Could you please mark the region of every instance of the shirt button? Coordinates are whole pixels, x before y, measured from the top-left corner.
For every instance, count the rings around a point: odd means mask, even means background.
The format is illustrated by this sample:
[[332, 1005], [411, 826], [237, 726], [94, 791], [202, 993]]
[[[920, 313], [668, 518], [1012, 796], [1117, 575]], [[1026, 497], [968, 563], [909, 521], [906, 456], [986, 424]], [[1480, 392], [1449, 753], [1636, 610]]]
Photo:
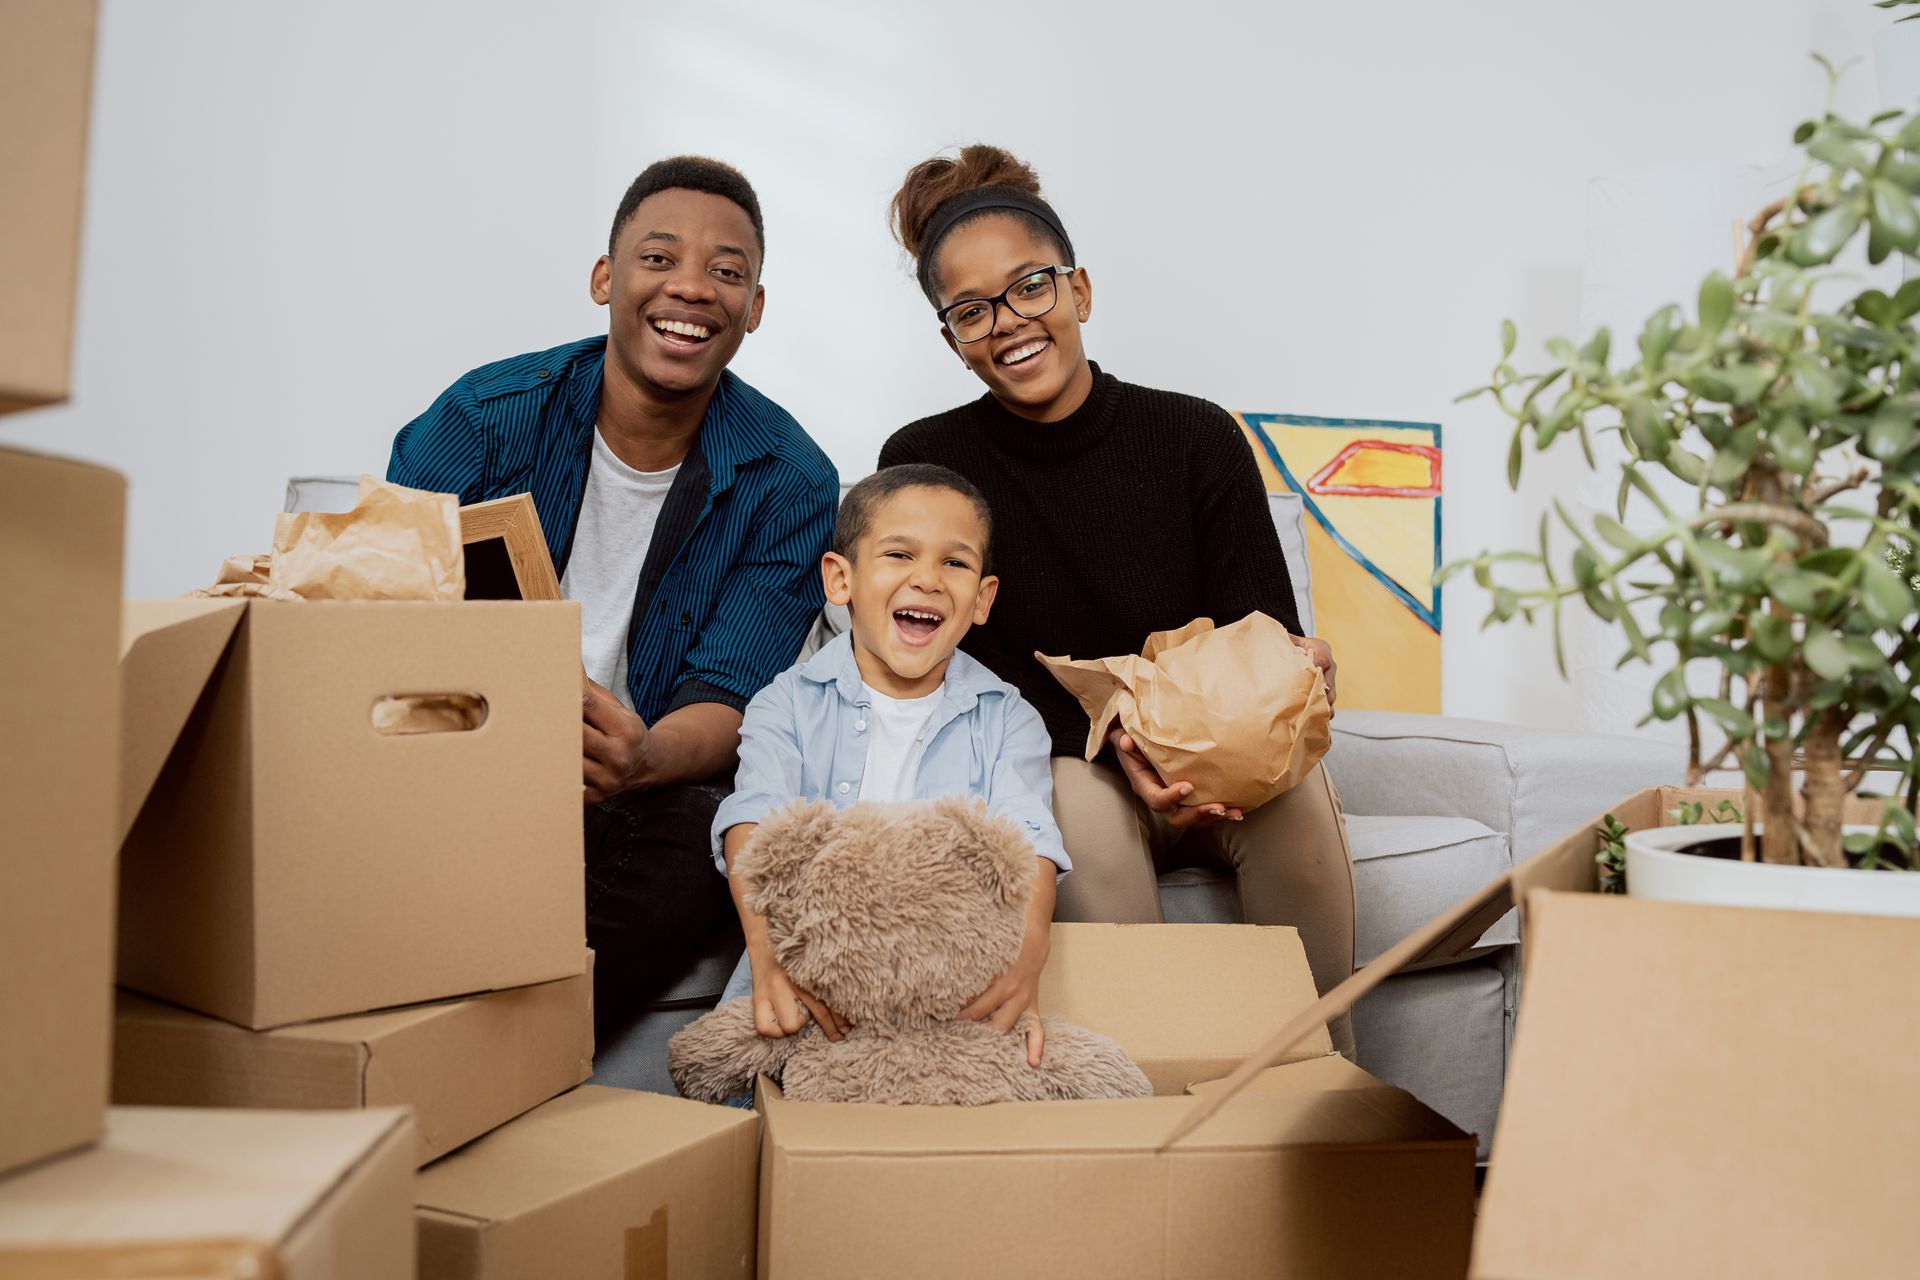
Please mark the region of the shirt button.
[[838, 785], [838, 791], [842, 794], [847, 794], [850, 790], [850, 783], [843, 782]]
[[537, 377], [543, 379], [550, 377], [550, 371], [544, 369], [537, 372]]
[[862, 720], [857, 720], [854, 726], [857, 732], [863, 732], [866, 727], [866, 721]]

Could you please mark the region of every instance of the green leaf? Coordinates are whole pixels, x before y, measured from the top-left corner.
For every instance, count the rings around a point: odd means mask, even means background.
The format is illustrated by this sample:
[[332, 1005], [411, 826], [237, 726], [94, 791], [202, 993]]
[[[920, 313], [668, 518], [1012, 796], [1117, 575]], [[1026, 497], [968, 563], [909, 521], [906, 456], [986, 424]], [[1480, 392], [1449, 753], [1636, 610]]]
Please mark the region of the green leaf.
[[1615, 519], [1604, 514], [1596, 514], [1594, 521], [1594, 528], [1601, 538], [1621, 551], [1631, 553], [1638, 552], [1642, 545], [1641, 540]]
[[1731, 283], [1717, 271], [1707, 277], [1700, 287], [1698, 305], [1700, 327], [1704, 336], [1710, 338], [1718, 334], [1725, 326], [1732, 312], [1734, 297]]
[[1920, 277], [1906, 281], [1893, 295], [1896, 321], [1903, 321], [1920, 312]]
[[1887, 658], [1871, 640], [1864, 636], [1848, 635], [1841, 638], [1841, 643], [1848, 656], [1851, 669], [1854, 673], [1869, 674], [1882, 670], [1888, 666]]
[[1771, 777], [1771, 762], [1763, 749], [1757, 745], [1749, 748], [1742, 756], [1742, 767], [1747, 782], [1756, 791], [1764, 791]]
[[1790, 612], [1814, 616], [1821, 610], [1821, 595], [1836, 585], [1832, 578], [1810, 572], [1793, 565], [1769, 564], [1764, 571], [1764, 584], [1769, 596]]
[[1730, 609], [1707, 609], [1691, 617], [1686, 626], [1686, 633], [1692, 641], [1699, 642], [1711, 639], [1725, 632], [1734, 621], [1735, 615]]
[[1751, 426], [1732, 433], [1725, 444], [1716, 450], [1708, 471], [1708, 481], [1723, 488], [1732, 488], [1745, 474], [1758, 450], [1760, 439], [1759, 429]]
[[1669, 449], [1662, 461], [1669, 471], [1683, 482], [1692, 485], [1698, 485], [1706, 473], [1707, 463], [1695, 454], [1676, 446]]
[[1809, 626], [1802, 649], [1804, 659], [1808, 667], [1823, 678], [1833, 680], [1845, 679], [1850, 672], [1852, 664], [1849, 653], [1834, 632], [1822, 626]]
[[1644, 398], [1636, 398], [1627, 405], [1624, 417], [1626, 432], [1639, 455], [1653, 461], [1661, 461], [1672, 443], [1672, 431], [1658, 419], [1653, 404]]
[[1756, 726], [1751, 716], [1729, 702], [1718, 699], [1702, 699], [1695, 704], [1713, 719], [1729, 737], [1736, 739], [1750, 738], [1755, 734]]
[[1604, 370], [1610, 353], [1610, 332], [1604, 325], [1594, 333], [1588, 342], [1580, 348], [1578, 355], [1581, 360], [1590, 362]]
[[1908, 119], [1896, 139], [1899, 146], [1907, 150], [1920, 150], [1920, 112]]
[[1713, 572], [1717, 583], [1731, 590], [1746, 591], [1758, 586], [1768, 562], [1764, 552], [1739, 548], [1714, 538], [1704, 537], [1698, 540], [1698, 555]]
[[1684, 327], [1679, 307], [1669, 305], [1658, 310], [1648, 320], [1637, 342], [1643, 357], [1643, 366], [1650, 375], [1656, 373]]
[[1521, 476], [1523, 456], [1524, 430], [1524, 423], [1517, 426], [1510, 445], [1507, 462], [1507, 476], [1510, 488], [1517, 489]]
[[1902, 457], [1912, 445], [1917, 430], [1913, 411], [1894, 403], [1886, 403], [1876, 412], [1867, 429], [1863, 443], [1864, 452], [1881, 462], [1892, 463]]
[[1510, 319], [1503, 319], [1500, 328], [1503, 361], [1511, 357], [1517, 342], [1517, 331], [1514, 322]]
[[1816, 454], [1814, 443], [1805, 428], [1798, 419], [1790, 416], [1783, 416], [1774, 423], [1771, 435], [1771, 445], [1775, 459], [1784, 470], [1802, 476], [1809, 474], [1812, 469]]
[[1830, 134], [1813, 139], [1807, 148], [1809, 154], [1814, 158], [1837, 168], [1866, 172], [1872, 169], [1872, 161], [1856, 147]]
[[1860, 201], [1850, 200], [1824, 211], [1793, 232], [1787, 242], [1787, 257], [1793, 264], [1803, 267], [1812, 267], [1828, 263], [1855, 233], [1864, 219], [1865, 211]]
[[1656, 718], [1665, 721], [1674, 719], [1684, 713], [1691, 701], [1686, 688], [1683, 669], [1677, 667], [1669, 671], [1658, 680], [1652, 690], [1652, 708]]
[[1872, 217], [1876, 226], [1882, 229], [1888, 240], [1897, 248], [1910, 252], [1920, 245], [1920, 215], [1907, 193], [1891, 182], [1877, 179], [1870, 183]]
[[1748, 621], [1750, 646], [1766, 662], [1770, 664], [1785, 660], [1793, 652], [1794, 642], [1789, 621], [1778, 614], [1764, 612], [1753, 614]]
[[1861, 603], [1864, 611], [1878, 625], [1890, 629], [1899, 627], [1914, 608], [1913, 594], [1904, 580], [1876, 556], [1869, 555], [1863, 559], [1861, 586]]
[[1898, 322], [1892, 297], [1877, 289], [1867, 289], [1856, 297], [1853, 303], [1854, 313], [1863, 320], [1883, 328], [1891, 328]]

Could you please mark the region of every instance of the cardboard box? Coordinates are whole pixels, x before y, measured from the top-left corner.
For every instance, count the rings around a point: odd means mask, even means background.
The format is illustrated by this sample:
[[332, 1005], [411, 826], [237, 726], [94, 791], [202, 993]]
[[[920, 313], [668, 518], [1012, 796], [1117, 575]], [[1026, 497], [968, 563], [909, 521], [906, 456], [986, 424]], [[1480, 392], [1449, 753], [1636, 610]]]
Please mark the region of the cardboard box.
[[753, 1275], [759, 1122], [752, 1112], [691, 1102], [678, 1098], [589, 1085], [573, 1090], [422, 1171], [417, 1188], [420, 1280], [697, 1280], [742, 1280]]
[[1282, 1087], [1234, 1098], [1222, 1115], [1174, 1150], [1159, 1150], [1169, 1131], [1196, 1103], [1179, 1095], [1205, 1072], [1222, 1072], [1258, 1047], [1269, 1028], [1316, 999], [1303, 951], [1293, 929], [1194, 925], [1152, 926], [1056, 925], [1041, 1006], [1120, 1040], [1163, 1095], [1148, 1099], [955, 1107], [898, 1107], [790, 1102], [764, 1079], [757, 1100], [764, 1117], [759, 1242], [761, 1280], [825, 1277], [1125, 1277], [1459, 1277], [1465, 1265], [1472, 1222], [1473, 1139], [1410, 1097], [1333, 1058], [1324, 1025], [1291, 1052]]
[[355, 1113], [257, 1112], [163, 1108], [113, 1108], [101, 1145], [0, 1181], [0, 1275], [51, 1278], [252, 1276], [282, 1280], [412, 1280], [415, 1254], [411, 1215], [413, 1135], [405, 1112], [391, 1109]]
[[116, 1003], [113, 1100], [119, 1104], [267, 1108], [358, 1108], [406, 1105], [413, 1111], [418, 1144], [416, 1163], [425, 1164], [586, 1080], [592, 1074], [593, 1034], [590, 973], [573, 978], [385, 1012], [332, 1019], [260, 1033], [122, 991]]
[[[122, 852], [118, 973], [123, 986], [256, 1029], [573, 976], [585, 946], [579, 762], [578, 607], [571, 603], [250, 602], [236, 615], [172, 602], [129, 601], [129, 706], [152, 693], [134, 659], [184, 689], [205, 682], [182, 725], [172, 714], [127, 723], [129, 760], [166, 759], [143, 801], [131, 793], [122, 804], [137, 809]], [[462, 732], [387, 733], [381, 715], [393, 698], [474, 694], [485, 700], [485, 722]], [[182, 627], [199, 627], [197, 643], [159, 644]], [[217, 622], [234, 616], [231, 640], [220, 646]], [[149, 699], [179, 712], [178, 692]]]
[[68, 395], [95, 34], [95, 5], [89, 0], [10, 0], [0, 8], [0, 228], [0, 352], [0, 413], [65, 400]]
[[[1329, 1017], [1402, 968], [1470, 947], [1484, 926], [1516, 904], [1523, 909], [1524, 986], [1509, 1076], [1471, 1260], [1475, 1280], [1534, 1280], [1631, 1275], [1658, 1280], [1702, 1277], [1909, 1276], [1920, 1253], [1919, 1109], [1911, 1064], [1920, 1049], [1920, 1006], [1904, 976], [1920, 970], [1920, 926], [1914, 920], [1680, 905], [1596, 893], [1596, 819], [1434, 920], [1305, 1012], [1237, 1071], [1229, 1086], [1250, 1078], [1315, 1016]], [[1742, 799], [1738, 792], [1657, 787], [1627, 798], [1609, 811], [1631, 829], [1668, 825], [1678, 801]], [[1849, 820], [1878, 814], [1870, 805], [1854, 809]], [[1207, 1104], [1233, 1096], [1223, 1085]]]
[[114, 471], [56, 458], [0, 448], [0, 1035], [0, 1171], [87, 1143], [100, 1134], [107, 1098], [113, 929], [114, 801], [119, 785], [119, 697], [113, 664], [119, 630], [125, 480]]

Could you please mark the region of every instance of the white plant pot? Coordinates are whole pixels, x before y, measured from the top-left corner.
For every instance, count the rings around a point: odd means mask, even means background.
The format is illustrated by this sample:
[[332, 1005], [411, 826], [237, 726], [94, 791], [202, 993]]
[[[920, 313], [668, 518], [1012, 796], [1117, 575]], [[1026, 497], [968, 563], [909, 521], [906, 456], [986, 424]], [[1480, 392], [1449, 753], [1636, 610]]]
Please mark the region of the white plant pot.
[[[1920, 918], [1920, 872], [1789, 866], [1703, 856], [1674, 851], [1683, 846], [1727, 836], [1738, 838], [1742, 828], [1738, 823], [1649, 828], [1626, 835], [1626, 876], [1629, 895], [1640, 898], [1707, 905], [1756, 907]], [[1871, 832], [1873, 827], [1849, 827], [1845, 830]]]

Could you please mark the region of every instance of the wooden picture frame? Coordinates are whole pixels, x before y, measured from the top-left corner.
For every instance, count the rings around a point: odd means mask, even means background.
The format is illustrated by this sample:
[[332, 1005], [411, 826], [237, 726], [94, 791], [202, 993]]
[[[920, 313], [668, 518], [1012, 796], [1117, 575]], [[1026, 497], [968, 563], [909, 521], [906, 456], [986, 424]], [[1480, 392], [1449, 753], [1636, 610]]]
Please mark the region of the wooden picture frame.
[[560, 586], [533, 501], [524, 493], [460, 508], [463, 542], [467, 551], [467, 599], [515, 599], [531, 601], [557, 601], [563, 599]]

